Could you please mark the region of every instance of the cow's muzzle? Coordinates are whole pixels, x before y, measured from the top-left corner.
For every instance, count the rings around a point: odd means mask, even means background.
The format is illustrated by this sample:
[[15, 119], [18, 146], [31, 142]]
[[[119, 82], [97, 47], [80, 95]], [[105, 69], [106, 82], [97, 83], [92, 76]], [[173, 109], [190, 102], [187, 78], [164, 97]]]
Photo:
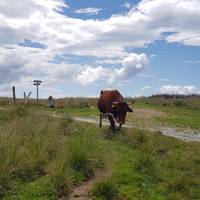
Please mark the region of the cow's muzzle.
[[126, 121], [122, 120], [117, 119], [117, 122], [121, 125], [125, 124], [125, 122]]
[[121, 125], [125, 124], [124, 120], [123, 122], [119, 122], [120, 126]]

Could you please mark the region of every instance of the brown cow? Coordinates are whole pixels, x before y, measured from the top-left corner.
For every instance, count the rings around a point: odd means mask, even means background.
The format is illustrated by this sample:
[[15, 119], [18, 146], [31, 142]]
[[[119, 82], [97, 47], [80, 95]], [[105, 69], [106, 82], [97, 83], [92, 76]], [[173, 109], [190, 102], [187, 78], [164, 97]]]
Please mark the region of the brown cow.
[[105, 114], [108, 118], [109, 119], [112, 130], [115, 131], [115, 119], [119, 125], [119, 129], [125, 122], [126, 112], [133, 112], [133, 111], [124, 100], [122, 96], [119, 92], [118, 90], [107, 90], [103, 91], [103, 89], [100, 94], [100, 97], [97, 104], [98, 107], [100, 112], [100, 118], [99, 127], [103, 126], [102, 125], [102, 119]]

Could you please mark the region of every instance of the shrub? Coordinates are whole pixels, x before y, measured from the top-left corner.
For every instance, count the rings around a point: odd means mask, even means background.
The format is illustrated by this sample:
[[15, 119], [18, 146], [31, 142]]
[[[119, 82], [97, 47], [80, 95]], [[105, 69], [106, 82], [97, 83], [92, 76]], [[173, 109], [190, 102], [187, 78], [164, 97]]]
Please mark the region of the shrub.
[[184, 102], [179, 100], [175, 101], [174, 100], [173, 105], [174, 105], [178, 107], [183, 107], [188, 105]]

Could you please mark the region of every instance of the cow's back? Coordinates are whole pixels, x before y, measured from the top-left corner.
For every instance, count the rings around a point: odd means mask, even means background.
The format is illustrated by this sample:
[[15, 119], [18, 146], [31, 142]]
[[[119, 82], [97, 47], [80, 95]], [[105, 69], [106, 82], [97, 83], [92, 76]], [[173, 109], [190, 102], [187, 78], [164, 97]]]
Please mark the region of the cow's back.
[[124, 100], [122, 96], [119, 92], [118, 90], [104, 90], [104, 91], [102, 90], [100, 94], [100, 97], [98, 101], [98, 104], [97, 104], [100, 111], [100, 112], [104, 113], [108, 112], [112, 112], [112, 102], [124, 102]]

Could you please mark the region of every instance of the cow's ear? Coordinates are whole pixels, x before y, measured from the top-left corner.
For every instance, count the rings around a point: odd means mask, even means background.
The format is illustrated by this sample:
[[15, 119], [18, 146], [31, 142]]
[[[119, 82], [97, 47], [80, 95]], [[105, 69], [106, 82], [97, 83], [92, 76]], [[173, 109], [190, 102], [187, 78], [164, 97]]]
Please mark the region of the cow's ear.
[[129, 112], [133, 112], [133, 111], [127, 104], [127, 111]]

